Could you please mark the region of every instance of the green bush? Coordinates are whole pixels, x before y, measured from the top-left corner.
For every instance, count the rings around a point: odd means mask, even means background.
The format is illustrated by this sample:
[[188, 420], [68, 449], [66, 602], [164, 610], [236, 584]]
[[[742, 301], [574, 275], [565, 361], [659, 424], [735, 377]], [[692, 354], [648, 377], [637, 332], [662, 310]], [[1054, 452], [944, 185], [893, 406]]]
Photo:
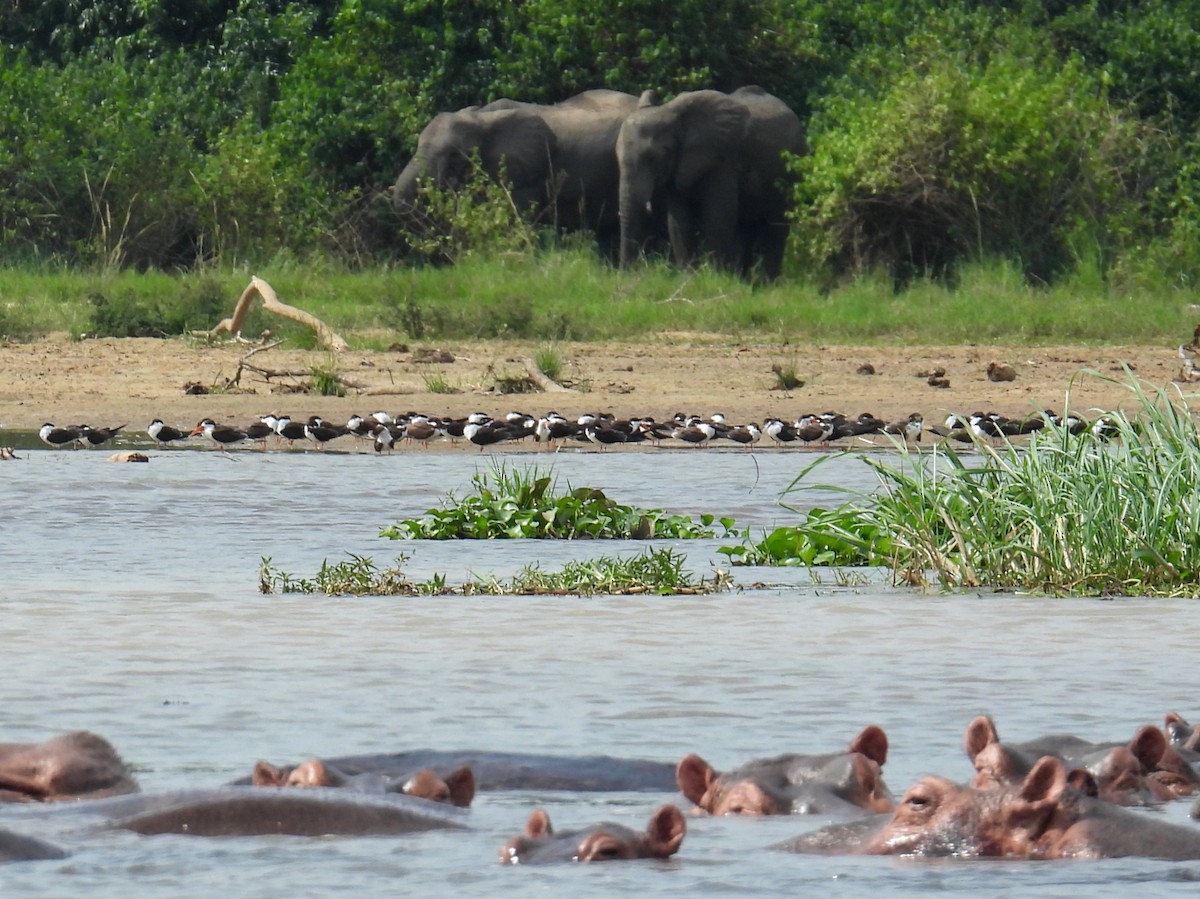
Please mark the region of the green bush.
[[882, 266], [901, 284], [916, 275], [947, 276], [960, 261], [995, 255], [1020, 261], [1030, 279], [1044, 283], [1071, 267], [1077, 258], [1073, 244], [1081, 235], [1105, 243], [1104, 219], [1127, 198], [1125, 185], [1138, 180], [1125, 164], [1140, 155], [1138, 127], [1106, 103], [1092, 77], [1076, 59], [1061, 60], [1039, 35], [1023, 27], [994, 27], [985, 20], [972, 21], [979, 39], [950, 41], [937, 29], [917, 34], [895, 63], [873, 74], [873, 90], [862, 90], [863, 76], [847, 78], [826, 102], [810, 133], [811, 157], [798, 163], [804, 177], [798, 188], [801, 233], [810, 257], [844, 275]]

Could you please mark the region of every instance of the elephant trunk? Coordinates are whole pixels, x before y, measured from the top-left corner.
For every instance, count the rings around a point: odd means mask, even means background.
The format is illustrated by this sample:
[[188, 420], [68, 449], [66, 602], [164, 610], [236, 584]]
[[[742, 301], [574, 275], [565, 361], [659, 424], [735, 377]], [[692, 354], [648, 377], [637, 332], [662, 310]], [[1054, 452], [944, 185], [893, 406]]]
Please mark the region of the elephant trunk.
[[410, 218], [417, 212], [416, 203], [418, 181], [427, 171], [425, 160], [418, 154], [413, 157], [399, 175], [392, 189], [392, 197], [393, 207], [397, 214], [404, 218]]
[[620, 248], [619, 262], [622, 268], [627, 268], [639, 261], [644, 251], [649, 232], [649, 199], [637, 190], [631, 179], [622, 176], [619, 191]]

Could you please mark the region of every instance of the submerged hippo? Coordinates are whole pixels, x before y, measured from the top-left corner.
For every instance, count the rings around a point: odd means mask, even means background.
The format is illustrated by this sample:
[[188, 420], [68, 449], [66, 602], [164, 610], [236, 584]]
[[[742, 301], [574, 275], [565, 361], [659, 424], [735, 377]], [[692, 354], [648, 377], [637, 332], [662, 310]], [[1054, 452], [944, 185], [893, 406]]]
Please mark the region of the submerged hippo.
[[[476, 791], [547, 790], [602, 792], [673, 792], [675, 788], [675, 766], [671, 763], [603, 756], [557, 756], [502, 752], [417, 750], [391, 754], [376, 754], [330, 758], [324, 763], [349, 777], [365, 774], [379, 775], [393, 782], [404, 782], [423, 769], [449, 773], [465, 766], [471, 770]], [[235, 784], [251, 784], [251, 778], [243, 778]]]
[[872, 725], [863, 729], [845, 751], [818, 755], [790, 754], [752, 761], [730, 772], [719, 773], [696, 754], [685, 756], [676, 767], [676, 779], [679, 789], [700, 811], [715, 815], [739, 814], [758, 815], [785, 814], [887, 812], [893, 809], [893, 797], [882, 780], [881, 767], [887, 762], [888, 740], [882, 728]]
[[1200, 751], [1200, 726], [1194, 726], [1174, 712], [1168, 712], [1165, 717], [1163, 730], [1171, 746], [1184, 753], [1186, 758], [1192, 761], [1200, 760], [1196, 754]]
[[466, 813], [446, 805], [397, 794], [371, 795], [338, 789], [272, 790], [241, 786], [132, 797], [97, 804], [88, 811], [102, 811], [109, 819], [106, 829], [122, 829], [144, 834], [184, 834], [196, 836], [245, 836], [281, 834], [303, 836], [344, 835], [396, 835], [442, 829], [464, 829]]
[[987, 789], [959, 785], [940, 777], [924, 777], [908, 790], [892, 815], [858, 825], [827, 828], [800, 837], [776, 847], [790, 851], [829, 854], [867, 854], [930, 857], [1001, 857], [1031, 859], [1095, 858], [1134, 856], [1175, 860], [1200, 858], [1200, 831], [1167, 822], [1088, 796], [1068, 785], [1068, 770], [1061, 760], [1049, 755], [1038, 760], [1019, 785]]
[[40, 743], [0, 743], [0, 801], [17, 802], [43, 802], [103, 797], [135, 792], [139, 789], [127, 766], [107, 740], [91, 732], [79, 731], [57, 736]]
[[501, 864], [525, 864], [561, 861], [589, 862], [647, 858], [665, 859], [678, 852], [686, 831], [686, 821], [677, 806], [667, 804], [660, 807], [653, 813], [645, 832], [638, 832], [620, 824], [604, 822], [582, 830], [554, 833], [547, 813], [540, 809], [535, 810], [527, 821], [523, 834], [511, 840], [501, 849]]
[[442, 777], [431, 769], [426, 768], [396, 780], [386, 775], [369, 772], [348, 774], [331, 763], [316, 759], [310, 759], [296, 766], [278, 767], [264, 761], [257, 762], [250, 783], [255, 786], [286, 787], [331, 787], [352, 789], [359, 792], [376, 794], [400, 793], [436, 802], [442, 802], [462, 807], [470, 806], [475, 793], [475, 782], [471, 769], [463, 765]]
[[1190, 796], [1200, 785], [1200, 780], [1178, 751], [1169, 746], [1162, 731], [1149, 725], [1141, 727], [1127, 744], [1095, 744], [1070, 735], [1054, 735], [1016, 744], [1005, 744], [1000, 741], [993, 721], [985, 715], [971, 721], [964, 734], [964, 749], [977, 770], [971, 785], [981, 788], [1019, 783], [1031, 770], [1037, 759], [1046, 755], [1053, 755], [1066, 763], [1073, 786], [1099, 798], [1122, 805], [1138, 805]]
[[0, 828], [0, 863], [66, 858], [67, 853], [61, 849], [43, 841]]

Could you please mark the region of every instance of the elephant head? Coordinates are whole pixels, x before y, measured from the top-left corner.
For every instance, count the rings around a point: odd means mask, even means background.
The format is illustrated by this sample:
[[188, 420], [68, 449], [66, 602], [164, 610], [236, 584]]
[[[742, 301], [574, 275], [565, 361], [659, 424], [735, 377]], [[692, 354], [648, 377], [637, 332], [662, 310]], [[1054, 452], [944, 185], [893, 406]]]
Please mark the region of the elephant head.
[[511, 187], [516, 205], [523, 207], [544, 201], [556, 143], [556, 136], [538, 113], [526, 105], [505, 101], [485, 107], [469, 107], [435, 116], [419, 136], [416, 153], [400, 174], [393, 188], [393, 201], [396, 211], [406, 218], [414, 214], [419, 179], [426, 178], [441, 189], [460, 189], [471, 179], [476, 156], [485, 174], [496, 180], [503, 172]]
[[736, 259], [735, 243], [740, 169], [740, 151], [750, 114], [745, 106], [722, 92], [705, 90], [681, 94], [666, 104], [658, 105], [651, 92], [644, 94], [638, 109], [624, 121], [618, 138], [617, 153], [620, 171], [619, 210], [621, 229], [620, 262], [627, 267], [641, 255], [655, 222], [665, 219], [670, 235], [675, 262], [688, 264], [694, 256], [697, 236], [727, 264]]

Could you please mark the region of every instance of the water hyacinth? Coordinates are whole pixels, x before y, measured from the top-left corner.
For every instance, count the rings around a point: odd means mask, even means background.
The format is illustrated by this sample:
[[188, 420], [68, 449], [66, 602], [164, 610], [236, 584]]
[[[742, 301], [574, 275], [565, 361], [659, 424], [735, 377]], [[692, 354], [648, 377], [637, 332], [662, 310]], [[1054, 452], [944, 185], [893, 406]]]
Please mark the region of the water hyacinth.
[[[1106, 413], [1103, 427], [1076, 434], [1053, 422], [1023, 445], [976, 440], [976, 453], [963, 454], [946, 445], [923, 452], [898, 445], [898, 458], [864, 458], [879, 478], [879, 491], [805, 520], [795, 528], [812, 543], [858, 548], [858, 564], [891, 565], [898, 579], [918, 584], [933, 580], [945, 587], [983, 587], [1085, 595], [1200, 595], [1200, 433], [1186, 399], [1179, 391], [1150, 388], [1129, 375], [1127, 385], [1137, 408], [1135, 414]], [[750, 559], [772, 546], [769, 538], [742, 553]], [[797, 479], [788, 492], [809, 489]]]
[[586, 486], [559, 492], [551, 475], [534, 467], [515, 469], [497, 463], [488, 473], [476, 473], [472, 479], [473, 492], [461, 498], [449, 496], [440, 509], [429, 509], [423, 518], [404, 519], [384, 529], [380, 536], [392, 539], [644, 539], [659, 538], [694, 539], [714, 536], [713, 523], [719, 523], [730, 534], [735, 521], [704, 513], [697, 522], [684, 515], [674, 515], [658, 509], [643, 509], [615, 502], [599, 489]]

